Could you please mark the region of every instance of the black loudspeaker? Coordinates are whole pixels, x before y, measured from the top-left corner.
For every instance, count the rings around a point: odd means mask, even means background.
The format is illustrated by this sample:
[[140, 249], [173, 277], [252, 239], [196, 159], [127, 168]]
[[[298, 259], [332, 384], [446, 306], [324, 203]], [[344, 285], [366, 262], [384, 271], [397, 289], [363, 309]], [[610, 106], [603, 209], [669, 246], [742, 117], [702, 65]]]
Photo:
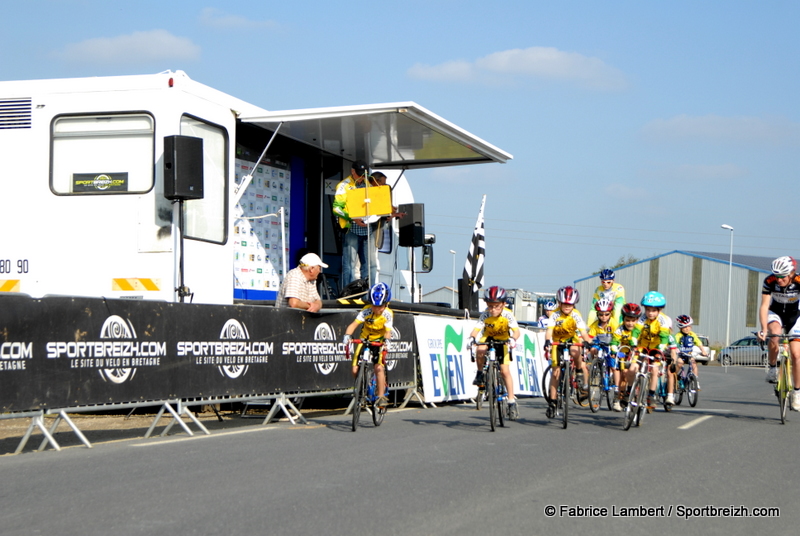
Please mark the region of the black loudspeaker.
[[398, 207], [398, 212], [406, 214], [399, 219], [399, 246], [404, 247], [420, 247], [424, 245], [425, 232], [424, 213], [424, 205], [420, 203], [404, 204]]
[[203, 142], [202, 138], [191, 137], [187, 136], [173, 135], [164, 138], [164, 196], [171, 200], [183, 200], [200, 199], [204, 198], [203, 185]]

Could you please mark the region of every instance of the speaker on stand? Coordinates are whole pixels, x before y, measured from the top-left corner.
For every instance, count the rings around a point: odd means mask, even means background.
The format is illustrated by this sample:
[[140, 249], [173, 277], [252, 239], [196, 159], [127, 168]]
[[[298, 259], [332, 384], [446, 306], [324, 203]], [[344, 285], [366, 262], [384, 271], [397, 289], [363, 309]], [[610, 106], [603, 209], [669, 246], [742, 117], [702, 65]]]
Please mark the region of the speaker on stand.
[[203, 138], [175, 135], [164, 137], [163, 175], [164, 179], [164, 196], [168, 199], [179, 203], [179, 229], [180, 245], [179, 268], [179, 286], [176, 290], [181, 303], [186, 296], [193, 296], [189, 288], [184, 285], [184, 201], [204, 198], [203, 183]]

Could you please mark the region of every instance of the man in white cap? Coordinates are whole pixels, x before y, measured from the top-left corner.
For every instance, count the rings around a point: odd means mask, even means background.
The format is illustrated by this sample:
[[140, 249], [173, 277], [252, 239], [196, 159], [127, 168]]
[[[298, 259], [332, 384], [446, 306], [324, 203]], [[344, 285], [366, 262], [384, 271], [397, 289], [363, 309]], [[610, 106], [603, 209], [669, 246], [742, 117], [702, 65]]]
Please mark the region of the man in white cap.
[[281, 285], [275, 304], [277, 308], [286, 307], [301, 309], [311, 312], [318, 312], [322, 306], [322, 302], [316, 286], [316, 280], [322, 269], [329, 266], [323, 263], [319, 256], [313, 253], [307, 253], [301, 258], [297, 267], [289, 271]]

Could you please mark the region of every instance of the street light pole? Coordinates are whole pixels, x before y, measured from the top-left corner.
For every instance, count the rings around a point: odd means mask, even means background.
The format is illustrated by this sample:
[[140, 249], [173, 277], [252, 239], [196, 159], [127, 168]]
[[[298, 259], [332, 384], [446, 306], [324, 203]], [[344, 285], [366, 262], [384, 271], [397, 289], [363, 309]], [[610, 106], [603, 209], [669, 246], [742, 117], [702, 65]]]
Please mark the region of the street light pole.
[[451, 308], [455, 308], [455, 260], [456, 250], [448, 250], [453, 255], [452, 260], [452, 266], [453, 264], [452, 273], [452, 289]]
[[729, 267], [728, 295], [727, 308], [726, 340], [726, 346], [730, 345], [730, 326], [731, 304], [732, 269], [733, 239], [734, 227], [724, 224], [720, 227], [730, 231]]

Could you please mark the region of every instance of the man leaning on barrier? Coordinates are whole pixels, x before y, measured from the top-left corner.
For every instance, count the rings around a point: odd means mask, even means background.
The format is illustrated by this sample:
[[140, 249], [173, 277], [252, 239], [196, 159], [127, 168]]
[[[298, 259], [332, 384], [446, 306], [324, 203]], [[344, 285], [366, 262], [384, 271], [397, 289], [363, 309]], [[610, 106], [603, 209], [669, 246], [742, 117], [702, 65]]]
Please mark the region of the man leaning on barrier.
[[281, 285], [275, 304], [279, 308], [287, 307], [301, 309], [311, 312], [318, 312], [322, 306], [322, 301], [317, 289], [316, 280], [322, 269], [329, 266], [323, 263], [319, 256], [313, 253], [308, 253], [301, 258], [297, 267], [289, 271]]

